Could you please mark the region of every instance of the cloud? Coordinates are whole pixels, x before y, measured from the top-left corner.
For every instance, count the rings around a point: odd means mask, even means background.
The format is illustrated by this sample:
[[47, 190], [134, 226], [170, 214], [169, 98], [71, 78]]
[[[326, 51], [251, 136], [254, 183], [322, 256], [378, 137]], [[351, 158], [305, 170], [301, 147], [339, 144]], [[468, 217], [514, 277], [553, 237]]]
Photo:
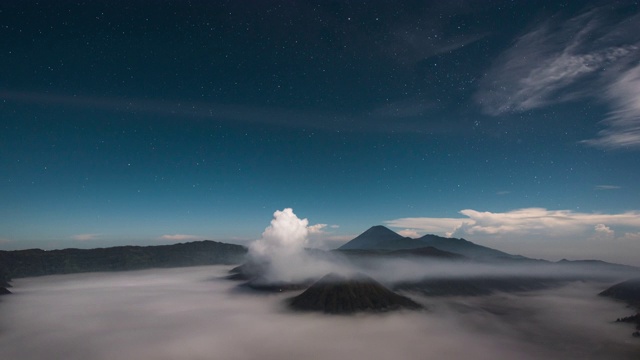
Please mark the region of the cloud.
[[307, 228], [310, 234], [320, 234], [324, 233], [324, 229], [329, 225], [326, 224], [317, 224], [309, 226]]
[[615, 110], [609, 113], [609, 117], [602, 122], [607, 128], [599, 132], [597, 138], [583, 141], [583, 143], [594, 146], [608, 149], [623, 148], [633, 148], [640, 147], [640, 95], [640, 65], [635, 67], [624, 72], [610, 83], [606, 96], [611, 103], [615, 105]]
[[417, 238], [421, 236], [415, 229], [402, 229], [404, 230], [397, 231], [397, 233], [405, 237]]
[[81, 96], [62, 93], [55, 94], [40, 92], [31, 92], [0, 89], [0, 99], [30, 104], [42, 104], [75, 108], [85, 108], [128, 113], [143, 113], [153, 115], [191, 119], [209, 119], [213, 121], [232, 123], [240, 122], [250, 124], [260, 123], [264, 124], [300, 128], [333, 129], [344, 125], [344, 117], [334, 113], [326, 114], [314, 113], [274, 107], [255, 107], [251, 106], [192, 102], [179, 102], [166, 99], [160, 99], [152, 100], [140, 98], [101, 97]]
[[431, 27], [423, 27], [410, 24], [393, 30], [390, 35], [387, 42], [387, 54], [403, 64], [407, 63], [412, 64], [442, 54], [453, 52], [486, 37], [489, 33], [471, 34], [444, 34], [444, 24], [432, 18], [430, 22]]
[[74, 235], [71, 237], [73, 240], [80, 241], [88, 241], [95, 240], [101, 236], [103, 234], [92, 234], [88, 233], [86, 234], [80, 234]]
[[597, 138], [583, 141], [587, 145], [608, 148], [635, 147], [640, 145], [640, 101], [637, 96], [640, 91], [640, 65], [635, 65], [640, 58], [640, 32], [636, 31], [640, 15], [620, 19], [614, 18], [613, 14], [604, 8], [597, 8], [564, 21], [559, 20], [560, 16], [545, 22], [519, 37], [509, 49], [499, 56], [480, 83], [480, 89], [475, 95], [475, 100], [482, 108], [485, 113], [495, 116], [511, 112], [521, 112], [563, 102], [592, 98], [600, 100], [613, 109], [603, 123], [607, 128], [599, 132]]
[[595, 235], [596, 233], [595, 239], [602, 240], [613, 239], [615, 236], [615, 232], [609, 227], [603, 224], [598, 224], [594, 226]]
[[[458, 212], [465, 217], [455, 218], [435, 218], [431, 217], [413, 218], [403, 218], [385, 221], [388, 226], [396, 228], [407, 228], [448, 237], [466, 238], [484, 245], [515, 254], [553, 259], [562, 258], [602, 258], [610, 261], [637, 264], [637, 258], [631, 255], [640, 250], [640, 241], [618, 241], [624, 239], [629, 240], [633, 238], [635, 233], [640, 233], [640, 211], [631, 211], [614, 214], [576, 212], [569, 210], [548, 210], [544, 208], [526, 208], [503, 212], [492, 212], [467, 209]], [[599, 243], [589, 242], [589, 246], [585, 246], [587, 240], [616, 240], [615, 247], [609, 241]], [[625, 233], [621, 238], [614, 235]]]
[[621, 187], [620, 186], [612, 185], [597, 185], [595, 188], [595, 190], [614, 190], [621, 189]]
[[466, 219], [456, 218], [429, 218], [418, 217], [414, 218], [402, 218], [383, 222], [390, 227], [401, 228], [408, 228], [428, 233], [443, 234], [447, 233], [460, 226]]
[[178, 241], [197, 240], [201, 240], [202, 238], [201, 236], [182, 234], [166, 234], [159, 237], [160, 240]]
[[568, 286], [523, 294], [501, 294], [468, 298], [424, 298], [412, 296], [429, 307], [429, 311], [350, 316], [327, 316], [323, 314], [290, 313], [282, 305], [293, 293], [276, 293], [263, 296], [236, 289], [237, 283], [223, 279], [230, 267], [209, 266], [175, 269], [159, 269], [120, 273], [91, 273], [17, 279], [13, 282], [16, 295], [0, 301], [0, 316], [3, 332], [0, 338], [0, 359], [42, 360], [56, 353], [66, 360], [103, 359], [294, 359], [298, 358], [372, 360], [399, 358], [409, 360], [429, 358], [438, 359], [594, 359], [637, 359], [637, 343], [629, 339], [631, 328], [611, 321], [629, 312], [624, 304], [594, 296], [603, 286], [580, 282]]
[[542, 208], [525, 208], [502, 213], [486, 212], [469, 209], [459, 211], [466, 218], [403, 218], [384, 222], [391, 227], [407, 227], [428, 232], [459, 236], [479, 234], [504, 236], [502, 235], [559, 235], [576, 234], [599, 225], [615, 225], [627, 227], [640, 228], [640, 211], [633, 211], [617, 214], [580, 213], [569, 210], [549, 210]]

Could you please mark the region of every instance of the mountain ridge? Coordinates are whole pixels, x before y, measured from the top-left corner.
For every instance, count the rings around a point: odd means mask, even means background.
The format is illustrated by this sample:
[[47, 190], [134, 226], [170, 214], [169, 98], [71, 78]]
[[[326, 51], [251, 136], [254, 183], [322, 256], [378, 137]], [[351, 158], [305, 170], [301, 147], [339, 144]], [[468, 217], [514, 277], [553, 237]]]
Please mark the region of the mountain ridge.
[[400, 250], [415, 249], [429, 247], [475, 259], [502, 259], [506, 260], [523, 259], [529, 259], [523, 256], [510, 254], [498, 250], [483, 246], [461, 238], [448, 238], [430, 234], [425, 235], [419, 238], [404, 237], [389, 229], [381, 225], [377, 225], [370, 228], [350, 241], [339, 247], [337, 250]]
[[235, 264], [242, 261], [247, 252], [246, 248], [240, 245], [230, 244], [208, 240], [165, 245], [137, 246], [123, 246], [89, 249], [80, 249], [72, 248], [46, 251], [41, 249], [35, 249], [4, 251], [0, 251], [0, 264], [1, 278], [7, 281], [13, 278], [86, 272], [138, 270], [143, 269], [222, 264]]

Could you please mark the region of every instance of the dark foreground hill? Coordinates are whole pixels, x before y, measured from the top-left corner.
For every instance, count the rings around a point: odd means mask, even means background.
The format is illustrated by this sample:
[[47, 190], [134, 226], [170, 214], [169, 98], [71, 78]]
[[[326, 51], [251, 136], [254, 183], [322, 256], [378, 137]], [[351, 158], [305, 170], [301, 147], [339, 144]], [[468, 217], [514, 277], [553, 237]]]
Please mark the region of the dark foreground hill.
[[[636, 310], [640, 310], [640, 278], [634, 278], [614, 285], [603, 291], [598, 295], [608, 297], [625, 302], [629, 305], [636, 308]], [[636, 324], [636, 331], [632, 333], [634, 337], [640, 337], [640, 313], [633, 315], [617, 319], [616, 322]]]
[[290, 307], [296, 310], [307, 311], [315, 311], [333, 314], [349, 314], [359, 312], [383, 312], [401, 309], [418, 309], [422, 307], [410, 299], [393, 292], [374, 280], [364, 275], [359, 275], [350, 279], [334, 274], [328, 274], [314, 284], [301, 294], [291, 299]]
[[247, 251], [246, 247], [206, 240], [193, 242], [168, 245], [150, 246], [127, 246], [91, 249], [69, 249], [45, 251], [40, 249], [36, 249], [12, 251], [0, 251], [0, 270], [4, 269], [4, 274], [0, 278], [7, 279], [22, 277], [85, 272], [137, 270], [141, 269], [223, 264], [236, 264], [242, 261]]
[[6, 276], [6, 270], [0, 266], [0, 295], [4, 295], [12, 293], [6, 288], [12, 286], [9, 284], [9, 280]]
[[599, 295], [616, 299], [625, 302], [630, 305], [640, 310], [640, 278], [635, 278], [619, 283], [618, 283], [599, 293]]

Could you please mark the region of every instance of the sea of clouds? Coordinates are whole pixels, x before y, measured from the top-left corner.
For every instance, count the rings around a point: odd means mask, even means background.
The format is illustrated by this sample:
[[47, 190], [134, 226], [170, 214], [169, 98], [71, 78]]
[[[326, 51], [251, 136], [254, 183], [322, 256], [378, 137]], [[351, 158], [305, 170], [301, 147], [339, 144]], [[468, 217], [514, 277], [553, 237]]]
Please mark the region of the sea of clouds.
[[209, 266], [173, 269], [159, 269], [129, 272], [62, 275], [17, 279], [13, 283], [13, 294], [0, 299], [0, 358], [29, 360], [54, 358], [70, 360], [115, 359], [379, 359], [569, 359], [636, 359], [640, 349], [640, 340], [630, 337], [631, 325], [617, 324], [611, 321], [630, 312], [624, 305], [596, 295], [606, 284], [578, 282], [560, 288], [520, 294], [499, 294], [482, 297], [427, 298], [408, 294], [427, 307], [425, 311], [341, 316], [292, 312], [285, 307], [286, 299], [298, 293], [266, 293], [253, 291], [225, 278], [230, 266]]

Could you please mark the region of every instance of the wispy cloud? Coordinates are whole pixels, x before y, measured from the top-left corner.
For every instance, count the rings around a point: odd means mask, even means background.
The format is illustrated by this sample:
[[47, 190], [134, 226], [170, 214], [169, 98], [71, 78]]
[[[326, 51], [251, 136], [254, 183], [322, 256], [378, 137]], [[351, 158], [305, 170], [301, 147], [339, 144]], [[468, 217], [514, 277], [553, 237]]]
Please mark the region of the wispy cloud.
[[621, 189], [621, 187], [616, 185], [597, 185], [596, 187], [595, 185], [595, 190], [616, 190]]
[[73, 240], [80, 241], [89, 241], [98, 239], [102, 234], [91, 233], [88, 233], [84, 234], [80, 234], [74, 235], [71, 237]]
[[307, 112], [275, 107], [257, 107], [241, 105], [173, 101], [168, 99], [159, 99], [153, 100], [138, 98], [96, 97], [61, 93], [52, 93], [20, 91], [0, 89], [0, 99], [31, 104], [42, 104], [75, 108], [98, 109], [108, 111], [130, 113], [141, 113], [153, 115], [194, 119], [209, 119], [216, 121], [231, 123], [260, 123], [281, 126], [326, 129], [342, 126], [344, 117], [337, 114], [321, 114], [317, 112]]
[[608, 127], [599, 132], [597, 138], [582, 141], [586, 144], [598, 147], [611, 149], [620, 148], [633, 148], [640, 147], [640, 65], [635, 67], [624, 72], [612, 81], [608, 88], [606, 96], [615, 108], [602, 123]]
[[635, 65], [640, 58], [640, 34], [637, 30], [637, 25], [640, 21], [640, 15], [615, 20], [605, 8], [597, 8], [563, 22], [559, 19], [547, 21], [516, 39], [513, 45], [498, 58], [481, 82], [475, 99], [485, 113], [492, 115], [530, 110], [558, 103], [581, 99], [594, 98], [609, 105], [613, 109], [603, 123], [607, 128], [601, 131], [597, 138], [584, 141], [587, 145], [608, 148], [633, 147], [640, 146], [640, 100], [637, 95], [640, 91], [640, 66]]
[[392, 32], [389, 43], [389, 52], [393, 57], [402, 62], [411, 64], [438, 55], [455, 51], [475, 42], [487, 36], [487, 33], [479, 34], [458, 34], [456, 35], [444, 34], [440, 31], [435, 31], [431, 28], [423, 28], [413, 26], [400, 28]]
[[201, 240], [204, 238], [203, 237], [195, 235], [181, 234], [166, 234], [159, 237], [160, 240], [179, 241], [197, 240]]

